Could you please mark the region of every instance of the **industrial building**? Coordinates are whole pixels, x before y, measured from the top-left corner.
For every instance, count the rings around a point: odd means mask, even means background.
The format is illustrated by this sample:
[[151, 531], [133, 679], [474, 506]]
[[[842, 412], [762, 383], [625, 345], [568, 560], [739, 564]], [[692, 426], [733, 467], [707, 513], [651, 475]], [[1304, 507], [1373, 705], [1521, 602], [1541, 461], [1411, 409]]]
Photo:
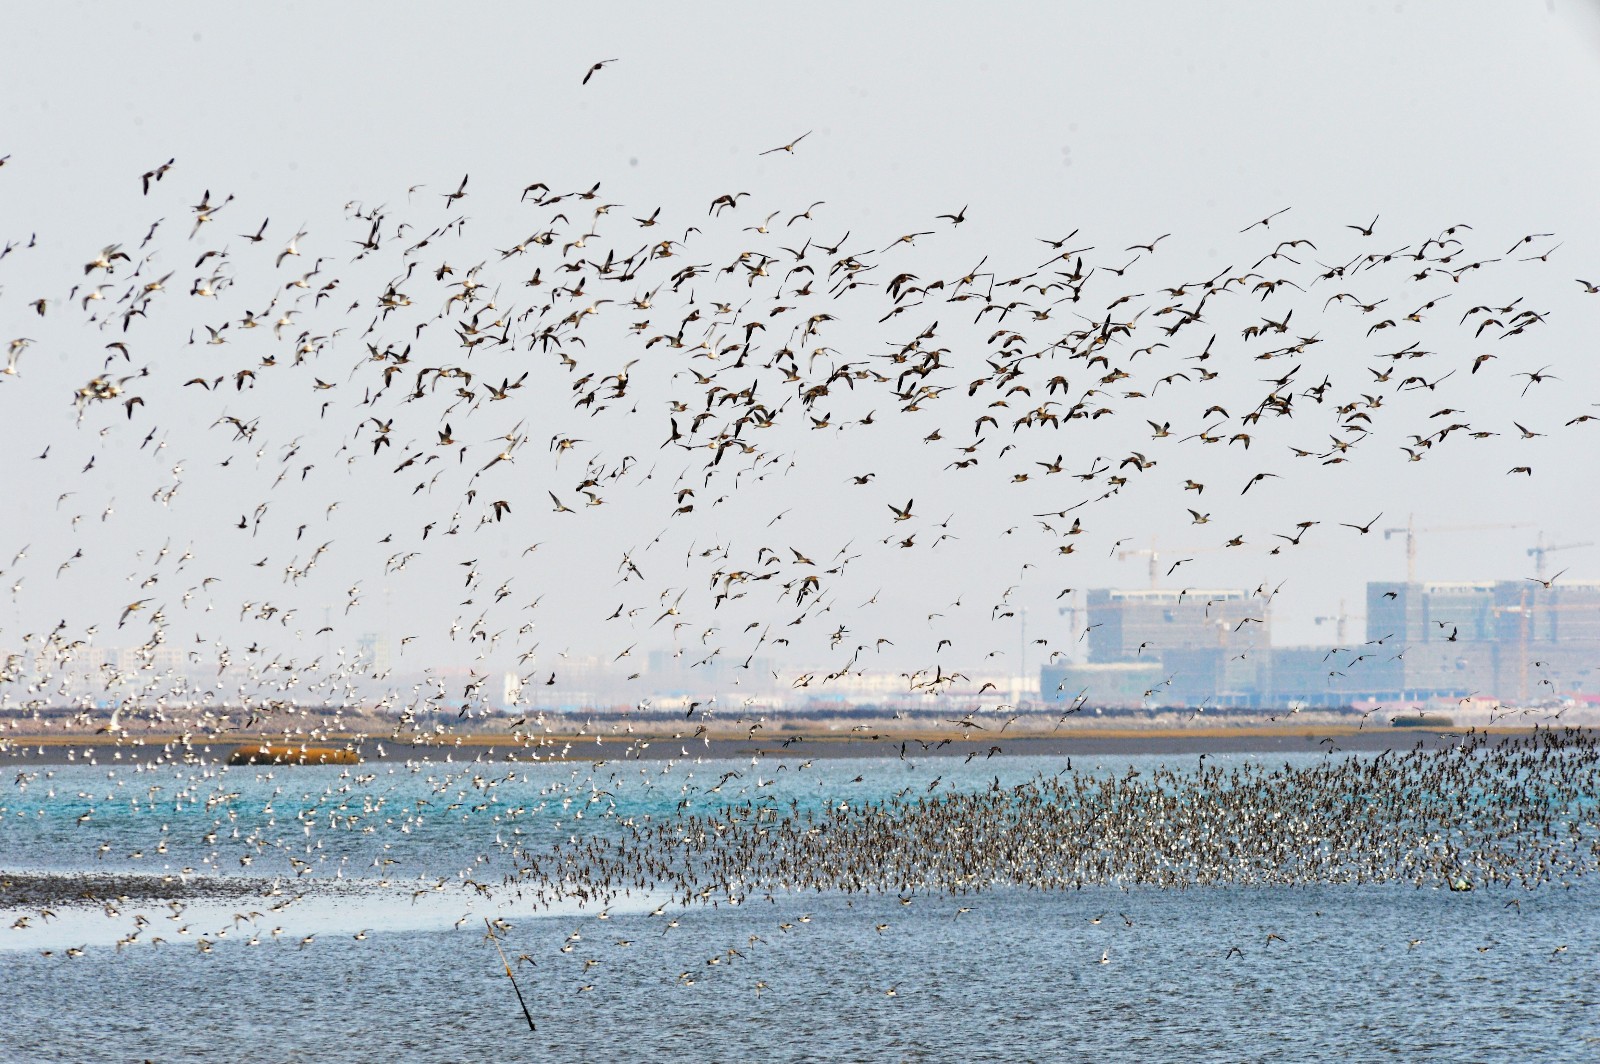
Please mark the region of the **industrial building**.
[[1093, 590], [1086, 592], [1082, 628], [1088, 662], [1046, 665], [1040, 675], [1043, 700], [1111, 705], [1174, 705], [1231, 707], [1334, 706], [1358, 703], [1474, 698], [1521, 704], [1557, 699], [1600, 697], [1600, 583], [1530, 580], [1487, 582], [1376, 582], [1367, 584], [1365, 639], [1315, 647], [1272, 647], [1269, 598], [1240, 590]]

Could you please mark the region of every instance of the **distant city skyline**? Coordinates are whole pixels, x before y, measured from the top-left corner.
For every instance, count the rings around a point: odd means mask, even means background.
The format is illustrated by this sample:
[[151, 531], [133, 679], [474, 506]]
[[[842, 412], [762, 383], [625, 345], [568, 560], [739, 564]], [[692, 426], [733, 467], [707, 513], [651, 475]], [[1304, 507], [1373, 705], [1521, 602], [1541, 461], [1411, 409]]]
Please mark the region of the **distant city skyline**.
[[[650, 651], [632, 668], [593, 657], [567, 657], [546, 675], [461, 666], [394, 667], [385, 638], [364, 632], [355, 654], [331, 671], [305, 670], [287, 687], [274, 677], [277, 661], [207, 663], [202, 654], [173, 647], [80, 647], [64, 658], [0, 648], [5, 677], [13, 684], [34, 672], [54, 685], [50, 696], [18, 701], [10, 691], [0, 710], [202, 702], [219, 707], [274, 704], [460, 708], [484, 711], [674, 710], [700, 705], [743, 712], [862, 705], [970, 704], [1013, 707], [1076, 700], [1098, 705], [1165, 704], [1228, 707], [1479, 699], [1521, 704], [1540, 698], [1600, 698], [1600, 581], [1368, 581], [1363, 613], [1330, 618], [1332, 638], [1312, 645], [1274, 642], [1270, 596], [1243, 589], [1088, 588], [1083, 606], [1064, 607], [1077, 653], [1048, 653], [1027, 670], [966, 666], [955, 660], [911, 674], [866, 669], [825, 673], [818, 666], [753, 659], [741, 667], [727, 662], [685, 663], [680, 652]], [[1347, 628], [1351, 620], [1364, 621], [1359, 634]]]

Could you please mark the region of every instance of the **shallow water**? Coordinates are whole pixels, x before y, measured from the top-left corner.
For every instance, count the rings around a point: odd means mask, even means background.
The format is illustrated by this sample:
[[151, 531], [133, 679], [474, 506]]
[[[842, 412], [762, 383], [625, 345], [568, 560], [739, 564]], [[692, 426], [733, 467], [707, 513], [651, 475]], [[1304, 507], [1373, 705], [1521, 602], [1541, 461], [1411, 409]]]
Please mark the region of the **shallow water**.
[[[1194, 758], [1145, 755], [1074, 761], [1045, 757], [866, 759], [755, 759], [691, 762], [443, 763], [376, 763], [349, 769], [334, 767], [209, 766], [197, 780], [193, 766], [169, 765], [137, 771], [131, 766], [54, 765], [32, 768], [0, 789], [0, 849], [6, 869], [199, 872], [295, 875], [302, 860], [317, 877], [397, 878], [482, 873], [481, 855], [489, 853], [497, 873], [505, 870], [496, 858], [516, 846], [544, 848], [556, 839], [614, 833], [617, 820], [714, 810], [747, 798], [814, 808], [826, 802], [879, 802], [907, 788], [925, 794], [936, 779], [943, 792], [981, 790], [996, 780], [1007, 787], [1065, 769], [1102, 775], [1192, 763]], [[1208, 756], [1212, 763], [1315, 764], [1318, 754]]]
[[[987, 762], [842, 760], [680, 765], [444, 765], [226, 770], [193, 784], [185, 773], [65, 766], [0, 791], [0, 854], [5, 868], [53, 870], [58, 900], [0, 909], [0, 982], [7, 990], [0, 1059], [449, 1060], [539, 1058], [563, 1060], [1018, 1060], [1595, 1059], [1600, 1056], [1600, 930], [1589, 885], [1455, 892], [1394, 886], [1222, 887], [1172, 890], [1100, 888], [1044, 893], [1002, 887], [965, 895], [781, 894], [735, 906], [663, 907], [660, 895], [629, 895], [606, 910], [572, 901], [545, 910], [497, 884], [515, 865], [513, 849], [617, 830], [618, 817], [670, 817], [686, 799], [697, 812], [760, 794], [803, 803], [881, 800], [907, 787], [975, 790], [1063, 770], [1058, 759], [995, 758]], [[196, 894], [175, 907], [135, 895], [105, 907], [72, 903], [79, 872], [176, 873], [187, 866]], [[484, 917], [507, 921], [500, 936], [539, 1029], [529, 1033], [485, 929]], [[1169, 756], [1074, 764], [1075, 771], [1114, 773], [1183, 763]], [[256, 895], [207, 896], [210, 873], [254, 877]]]
[[1045, 1060], [1492, 1059], [1592, 1060], [1600, 1050], [1600, 934], [1583, 891], [1522, 892], [1520, 910], [1495, 891], [1466, 894], [1375, 887], [1164, 892], [1099, 889], [1047, 896], [997, 890], [975, 899], [805, 898], [678, 914], [678, 928], [644, 914], [516, 918], [503, 943], [515, 966], [539, 1030], [529, 1033], [481, 923], [464, 929], [322, 934], [309, 946], [279, 939], [251, 949], [235, 939], [203, 955], [189, 944], [114, 950], [100, 945], [74, 960], [15, 951], [0, 955], [7, 987], [6, 1058], [61, 1059], [449, 1060], [543, 1057], [566, 1060], [763, 1059]]

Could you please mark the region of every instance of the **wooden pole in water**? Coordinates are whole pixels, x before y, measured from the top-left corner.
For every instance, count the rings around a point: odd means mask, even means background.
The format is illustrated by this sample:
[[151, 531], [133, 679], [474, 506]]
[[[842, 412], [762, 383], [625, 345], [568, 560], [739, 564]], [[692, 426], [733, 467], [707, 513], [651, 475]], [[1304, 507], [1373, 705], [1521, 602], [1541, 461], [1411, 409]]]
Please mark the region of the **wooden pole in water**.
[[516, 995], [530, 1030], [536, 1031], [535, 1023], [515, 981], [512, 969], [496, 936], [492, 925], [485, 916], [486, 927], [488, 931], [488, 936], [495, 944], [505, 969], [506, 973]]

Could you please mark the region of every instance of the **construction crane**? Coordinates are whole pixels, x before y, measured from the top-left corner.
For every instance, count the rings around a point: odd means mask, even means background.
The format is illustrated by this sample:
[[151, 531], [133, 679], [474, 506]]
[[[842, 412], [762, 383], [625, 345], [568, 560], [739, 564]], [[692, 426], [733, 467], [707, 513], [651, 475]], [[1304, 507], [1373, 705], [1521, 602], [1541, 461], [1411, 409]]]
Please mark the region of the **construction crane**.
[[1405, 541], [1407, 572], [1406, 584], [1416, 584], [1417, 533], [1459, 532], [1513, 529], [1529, 527], [1527, 523], [1503, 523], [1417, 528], [1414, 523], [1414, 515], [1408, 515], [1407, 525], [1403, 528], [1387, 528], [1382, 531], [1385, 541], [1396, 535], [1405, 535]]
[[[1119, 550], [1115, 553], [1117, 560], [1122, 561], [1132, 556], [1148, 555], [1148, 565], [1149, 587], [1153, 590], [1157, 589], [1162, 573], [1160, 568], [1161, 552], [1157, 550], [1154, 537], [1152, 537], [1150, 548], [1142, 548]], [[1216, 552], [1224, 548], [1210, 547], [1202, 547], [1173, 552], [1187, 555]]]
[[1027, 664], [1027, 623], [1028, 611], [1026, 607], [1022, 607], [1019, 611], [1019, 661], [1017, 687], [1013, 700], [1020, 708], [1025, 705], [1028, 681]]
[[1125, 560], [1130, 556], [1147, 555], [1149, 567], [1149, 585], [1152, 590], [1157, 587], [1159, 575], [1159, 561], [1160, 555], [1154, 546], [1150, 548], [1119, 550], [1115, 553], [1119, 562]]
[[1513, 614], [1517, 616], [1519, 630], [1518, 649], [1517, 705], [1526, 706], [1528, 699], [1528, 670], [1527, 645], [1529, 640], [1530, 612], [1527, 592], [1523, 591], [1518, 605], [1514, 606], [1493, 607], [1490, 611], [1498, 617], [1504, 614]]
[[1545, 578], [1546, 566], [1546, 555], [1558, 551], [1588, 547], [1596, 545], [1591, 541], [1556, 545], [1544, 545], [1544, 533], [1540, 531], [1536, 545], [1526, 550], [1527, 554], [1535, 559], [1535, 568], [1536, 578], [1542, 582]]
[[1332, 616], [1318, 616], [1313, 618], [1313, 623], [1318, 626], [1330, 622], [1335, 625], [1335, 641], [1337, 645], [1343, 646], [1345, 642], [1346, 629], [1347, 621], [1353, 618], [1347, 613], [1345, 602], [1342, 598], [1339, 602], [1337, 614]]
[[1517, 699], [1519, 705], [1527, 706], [1529, 694], [1529, 645], [1533, 622], [1538, 615], [1573, 611], [1591, 614], [1595, 613], [1595, 607], [1588, 604], [1561, 604], [1534, 601], [1531, 588], [1524, 588], [1519, 596], [1518, 605], [1491, 606], [1491, 613], [1498, 619], [1508, 614], [1516, 617], [1518, 625], [1518, 652]]

